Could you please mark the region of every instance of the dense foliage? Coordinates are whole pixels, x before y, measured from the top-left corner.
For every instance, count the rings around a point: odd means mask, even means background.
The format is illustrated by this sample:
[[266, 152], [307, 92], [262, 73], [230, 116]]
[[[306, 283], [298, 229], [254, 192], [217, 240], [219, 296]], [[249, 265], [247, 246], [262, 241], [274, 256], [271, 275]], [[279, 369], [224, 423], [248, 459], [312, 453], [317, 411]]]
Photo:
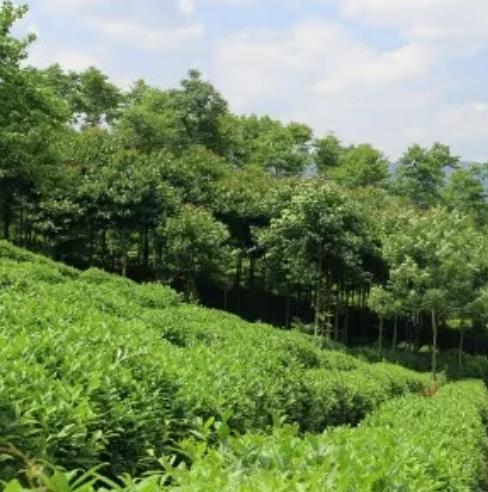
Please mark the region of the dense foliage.
[[[184, 464], [176, 465], [169, 460], [161, 460], [162, 471], [141, 481], [124, 480], [125, 485], [109, 485], [105, 480], [103, 490], [140, 492], [147, 491], [206, 491], [215, 490], [232, 492], [317, 491], [335, 490], [339, 492], [400, 490], [421, 492], [468, 491], [482, 490], [485, 483], [486, 471], [484, 456], [486, 436], [484, 426], [488, 413], [487, 391], [482, 383], [466, 382], [447, 385], [433, 396], [407, 396], [385, 403], [356, 428], [344, 427], [329, 430], [320, 435], [299, 435], [295, 426], [276, 427], [270, 435], [251, 434], [241, 437], [230, 437], [221, 431], [218, 446], [209, 448], [205, 434], [185, 441], [181, 446], [192, 463], [191, 469]], [[54, 477], [37, 475], [34, 482], [44, 484], [51, 492], [89, 492], [94, 490], [88, 477], [70, 485], [70, 476], [57, 472]], [[5, 490], [11, 492], [26, 491], [14, 481]]]
[[[347, 423], [354, 424], [388, 398], [424, 388], [430, 383], [427, 377], [393, 365], [364, 363], [348, 355], [320, 348], [314, 339], [299, 333], [277, 331], [265, 325], [250, 325], [233, 316], [181, 303], [177, 294], [165, 287], [155, 284], [137, 285], [128, 280], [93, 269], [81, 273], [0, 242], [0, 355], [2, 362], [0, 373], [0, 440], [37, 457], [46, 459], [69, 468], [88, 468], [104, 462], [110, 462], [109, 474], [114, 476], [124, 472], [140, 472], [151, 465], [150, 450], [158, 456], [169, 451], [176, 443], [209, 419], [219, 420], [236, 432], [264, 430], [281, 421], [296, 423], [302, 431], [320, 431], [329, 426]], [[4, 479], [15, 474], [17, 463], [7, 463], [0, 473]]]
[[[488, 399], [484, 386], [476, 381], [444, 385], [444, 378], [478, 377], [488, 381], [487, 356], [465, 354], [465, 348], [486, 353], [488, 313], [488, 227], [487, 164], [461, 162], [445, 144], [412, 145], [395, 164], [368, 143], [346, 146], [334, 135], [316, 136], [306, 124], [232, 113], [225, 98], [195, 69], [176, 88], [164, 90], [137, 80], [129, 90], [122, 90], [97, 68], [67, 73], [58, 64], [42, 70], [25, 64], [34, 35], [19, 39], [12, 31], [28, 8], [7, 0], [0, 2], [0, 320], [0, 483], [9, 491], [89, 492], [93, 490], [268, 491], [362, 490], [463, 491], [482, 489]], [[233, 295], [240, 313], [252, 317], [241, 305], [241, 293], [261, 308], [252, 319], [268, 318], [273, 299], [279, 301], [281, 331], [196, 305], [212, 291], [226, 310]], [[456, 333], [457, 352], [440, 352], [442, 335]], [[346, 348], [361, 337], [375, 348]], [[432, 371], [433, 379], [413, 370]]]
[[[262, 295], [280, 300], [280, 308], [264, 304], [253, 316], [290, 326], [294, 316], [313, 323], [316, 333], [347, 343], [351, 338], [374, 342], [368, 309], [378, 314], [378, 348], [406, 341], [416, 348], [429, 332], [434, 374], [439, 334], [448, 330], [458, 332], [460, 355], [465, 345], [465, 337], [487, 339], [488, 293], [486, 165], [461, 162], [446, 145], [435, 143], [427, 148], [413, 144], [395, 164], [368, 143], [346, 146], [334, 135], [315, 136], [310, 128], [298, 122], [283, 123], [266, 116], [232, 114], [226, 99], [194, 69], [176, 88], [164, 90], [139, 80], [126, 92], [94, 66], [82, 72], [66, 72], [58, 65], [39, 70], [24, 64], [33, 35], [19, 40], [11, 31], [27, 9], [4, 0], [0, 9], [0, 220], [3, 237], [77, 267], [97, 267], [142, 280], [167, 282], [193, 300], [215, 288], [221, 293], [211, 304], [229, 308], [229, 294], [236, 298], [232, 309], [249, 316], [239, 299], [244, 289], [257, 304]], [[412, 337], [397, 327], [410, 322]]]

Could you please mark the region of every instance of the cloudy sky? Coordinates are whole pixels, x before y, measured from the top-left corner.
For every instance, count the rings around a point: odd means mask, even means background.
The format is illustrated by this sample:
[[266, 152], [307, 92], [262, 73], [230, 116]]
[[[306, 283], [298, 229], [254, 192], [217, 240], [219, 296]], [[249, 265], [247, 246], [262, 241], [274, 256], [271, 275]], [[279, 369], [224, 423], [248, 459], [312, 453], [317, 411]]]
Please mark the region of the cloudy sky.
[[372, 142], [394, 159], [411, 143], [429, 144], [436, 140], [450, 144], [455, 152], [465, 159], [488, 161], [488, 0], [27, 0], [32, 10], [21, 28], [37, 32], [39, 38], [31, 52], [31, 62], [41, 67], [56, 61], [70, 69], [80, 69], [93, 64], [105, 71], [118, 83], [126, 86], [139, 77], [161, 87], [175, 86], [189, 68], [199, 68], [228, 99], [234, 112], [267, 113], [284, 120], [298, 120], [308, 123], [320, 134], [332, 131], [346, 143]]

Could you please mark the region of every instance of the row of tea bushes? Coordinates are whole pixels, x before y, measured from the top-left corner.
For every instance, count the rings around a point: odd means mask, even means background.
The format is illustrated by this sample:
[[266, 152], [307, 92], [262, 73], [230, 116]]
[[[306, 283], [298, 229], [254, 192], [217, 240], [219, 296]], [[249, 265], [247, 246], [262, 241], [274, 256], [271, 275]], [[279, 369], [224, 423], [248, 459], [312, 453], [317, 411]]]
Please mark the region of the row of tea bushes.
[[186, 442], [186, 451], [194, 461], [190, 469], [182, 465], [175, 467], [168, 466], [166, 480], [170, 479], [173, 483], [160, 489], [176, 492], [201, 492], [215, 490], [226, 492], [317, 491], [356, 492], [367, 491], [456, 492], [485, 490], [486, 431], [485, 426], [488, 415], [488, 394], [483, 383], [476, 381], [447, 384], [433, 397], [409, 395], [387, 402], [369, 416], [356, 428], [342, 427], [330, 430], [321, 435], [298, 436], [295, 427], [276, 428], [272, 435], [248, 435], [223, 441], [218, 448], [209, 450], [195, 442]]
[[409, 395], [385, 403], [356, 428], [342, 427], [327, 431], [321, 435], [299, 435], [296, 426], [275, 427], [270, 435], [250, 434], [238, 437], [229, 437], [227, 433], [220, 432], [220, 444], [216, 447], [209, 447], [205, 437], [185, 440], [181, 445], [192, 466], [174, 465], [170, 459], [160, 459], [163, 472], [138, 480], [123, 478], [116, 484], [91, 473], [76, 480], [74, 474], [37, 472], [31, 477], [32, 488], [23, 488], [18, 481], [10, 481], [5, 492], [24, 492], [38, 490], [49, 492], [93, 492], [97, 481], [99, 491], [152, 492], [318, 492], [322, 491], [349, 492], [401, 491], [422, 492], [472, 492], [485, 490], [486, 419], [488, 415], [488, 396], [485, 386], [481, 382], [470, 381], [446, 385], [433, 397]]
[[[172, 290], [160, 285], [137, 285], [125, 279], [96, 270], [79, 272], [0, 242], [0, 446], [10, 444], [25, 453], [67, 468], [87, 469], [106, 462], [105, 474], [113, 477], [125, 472], [137, 474], [151, 467], [151, 454], [162, 455], [169, 452], [178, 441], [189, 436], [199, 420], [224, 419], [236, 433], [266, 430], [278, 421], [297, 424], [301, 431], [321, 432], [327, 425], [354, 424], [387, 399], [409, 392], [418, 392], [429, 384], [429, 377], [388, 364], [369, 364], [339, 352], [322, 350], [313, 338], [299, 333], [281, 332], [265, 325], [247, 323], [232, 315], [182, 303]], [[0, 478], [10, 479], [20, 470], [17, 461], [8, 461], [0, 469]]]
[[[458, 350], [445, 350], [439, 353], [437, 362], [439, 370], [442, 371], [449, 380], [468, 379], [481, 379], [488, 384], [488, 357], [484, 355], [476, 355], [467, 353], [463, 353], [460, 362]], [[413, 351], [409, 349], [403, 349], [394, 351], [388, 350], [383, 350], [380, 354], [376, 348], [364, 346], [350, 349], [343, 347], [344, 351], [364, 361], [373, 363], [384, 360], [394, 364], [398, 364], [416, 371], [420, 371], [425, 372], [430, 370], [431, 364], [431, 353], [427, 350], [423, 350]]]

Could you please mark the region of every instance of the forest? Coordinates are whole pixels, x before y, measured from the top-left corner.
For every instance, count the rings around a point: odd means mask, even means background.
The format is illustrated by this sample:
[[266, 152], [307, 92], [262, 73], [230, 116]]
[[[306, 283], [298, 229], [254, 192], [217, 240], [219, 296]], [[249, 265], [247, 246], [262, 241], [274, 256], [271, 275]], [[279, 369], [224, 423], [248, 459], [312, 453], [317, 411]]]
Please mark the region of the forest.
[[0, 5], [0, 249], [0, 481], [6, 492], [167, 491], [476, 491], [486, 484], [485, 451], [488, 396], [483, 381], [488, 383], [488, 164], [462, 161], [446, 144], [411, 145], [395, 163], [369, 143], [346, 145], [333, 133], [317, 136], [307, 124], [233, 113], [223, 95], [198, 70], [190, 70], [177, 88], [159, 88], [137, 79], [129, 89], [119, 87], [95, 66], [76, 73], [55, 65], [40, 70], [25, 62], [36, 36], [18, 37], [12, 31], [28, 10], [7, 0]]

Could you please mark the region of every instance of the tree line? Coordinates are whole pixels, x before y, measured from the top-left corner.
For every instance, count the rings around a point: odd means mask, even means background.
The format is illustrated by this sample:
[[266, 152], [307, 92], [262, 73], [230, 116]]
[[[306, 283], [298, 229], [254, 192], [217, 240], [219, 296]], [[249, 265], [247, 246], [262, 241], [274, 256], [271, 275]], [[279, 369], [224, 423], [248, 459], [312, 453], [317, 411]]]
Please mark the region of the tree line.
[[367, 307], [378, 314], [378, 349], [385, 345], [384, 323], [387, 319], [394, 330], [388, 336], [394, 350], [399, 341], [398, 323], [432, 331], [433, 372], [439, 325], [458, 330], [461, 357], [466, 330], [485, 331], [488, 314], [487, 165], [461, 162], [446, 145], [435, 143], [428, 148], [412, 144], [395, 164], [369, 143], [346, 146], [333, 133], [317, 137], [309, 126], [298, 122], [283, 123], [268, 116], [235, 115], [222, 95], [199, 72], [192, 69], [176, 89], [160, 89], [140, 80], [124, 91], [94, 66], [80, 72], [64, 71], [58, 64], [40, 70], [25, 63], [33, 36], [20, 39], [12, 34], [12, 28], [28, 9], [5, 0], [0, 8], [0, 214], [2, 237], [79, 267], [98, 266], [127, 275], [137, 271], [146, 279], [169, 282], [191, 299], [198, 297], [198, 283], [203, 280], [219, 285], [224, 292], [243, 285], [309, 303], [314, 312], [313, 332], [347, 343], [349, 310], [355, 306]]

